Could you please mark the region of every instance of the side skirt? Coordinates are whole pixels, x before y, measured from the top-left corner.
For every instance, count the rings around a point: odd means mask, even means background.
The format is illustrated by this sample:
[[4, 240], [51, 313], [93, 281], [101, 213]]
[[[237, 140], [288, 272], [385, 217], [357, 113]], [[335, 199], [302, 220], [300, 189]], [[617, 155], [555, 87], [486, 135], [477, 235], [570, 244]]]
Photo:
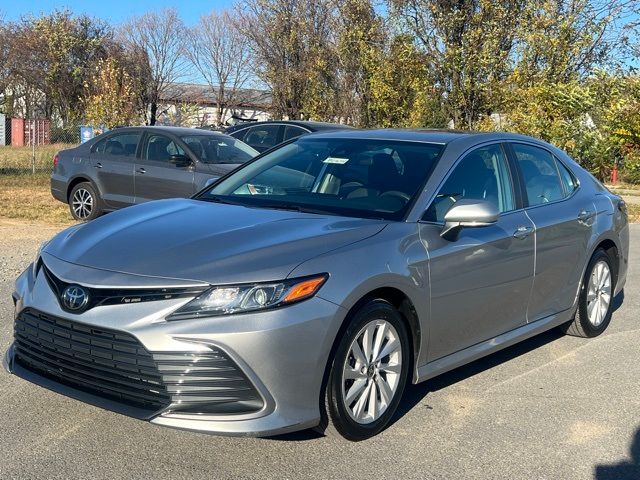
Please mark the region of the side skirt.
[[575, 309], [571, 308], [563, 312], [524, 325], [515, 329], [436, 360], [430, 362], [417, 368], [417, 380], [413, 383], [419, 383], [493, 353], [565, 323], [571, 320]]

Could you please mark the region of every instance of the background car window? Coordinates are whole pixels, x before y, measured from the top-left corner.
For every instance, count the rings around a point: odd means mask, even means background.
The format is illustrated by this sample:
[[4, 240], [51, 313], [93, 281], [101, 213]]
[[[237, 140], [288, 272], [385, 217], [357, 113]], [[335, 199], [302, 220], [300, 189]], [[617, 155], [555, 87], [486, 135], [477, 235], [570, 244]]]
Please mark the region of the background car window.
[[96, 143], [92, 150], [93, 153], [99, 153], [107, 155], [120, 156], [134, 157], [136, 153], [137, 147], [141, 136], [141, 132], [129, 132], [109, 136]]
[[259, 151], [263, 151], [270, 148], [278, 143], [278, 135], [280, 126], [271, 124], [269, 125], [263, 125], [251, 127], [249, 128], [241, 139], [242, 140], [249, 145]]
[[309, 132], [299, 127], [287, 125], [284, 130], [284, 134], [283, 141], [286, 141], [295, 138]]
[[577, 181], [573, 175], [564, 164], [556, 159], [557, 164], [560, 174], [560, 176], [564, 189], [565, 196], [569, 196], [577, 187]]
[[258, 154], [257, 151], [240, 141], [226, 135], [191, 135], [189, 136], [181, 136], [182, 141], [186, 143], [190, 149], [201, 162], [209, 164], [239, 164], [244, 163]]
[[555, 159], [552, 154], [544, 149], [524, 144], [518, 144], [516, 143], [512, 145], [524, 179], [529, 205], [533, 206], [555, 201], [559, 200], [563, 198], [563, 189], [559, 175], [557, 165]]
[[186, 155], [183, 149], [168, 137], [161, 135], [150, 135], [147, 141], [145, 151], [143, 155], [143, 159], [152, 161], [169, 162], [172, 156], [179, 155]]
[[504, 152], [500, 145], [492, 145], [474, 150], [465, 156], [455, 168], [452, 174], [448, 178], [423, 216], [424, 221], [443, 223], [445, 214], [454, 203], [462, 199], [481, 200], [487, 201], [495, 205], [500, 212], [507, 212], [515, 208], [512, 184]]

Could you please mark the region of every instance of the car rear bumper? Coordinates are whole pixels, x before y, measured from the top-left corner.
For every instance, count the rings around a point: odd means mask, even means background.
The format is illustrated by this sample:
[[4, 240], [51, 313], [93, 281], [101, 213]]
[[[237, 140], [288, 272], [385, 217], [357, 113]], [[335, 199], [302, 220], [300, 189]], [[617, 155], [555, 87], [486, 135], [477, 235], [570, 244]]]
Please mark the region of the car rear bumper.
[[[33, 279], [29, 268], [16, 282], [16, 319], [30, 312], [42, 312], [45, 317], [60, 319], [64, 328], [71, 328], [71, 334], [60, 333], [60, 338], [46, 338], [45, 345], [56, 344], [55, 352], [45, 352], [57, 358], [86, 345], [73, 345], [75, 326], [82, 337], [92, 330], [100, 335], [121, 333], [139, 343], [140, 347], [151, 355], [162, 378], [157, 385], [157, 391], [168, 394], [168, 400], [154, 408], [143, 408], [104, 394], [104, 388], [88, 388], [60, 378], [61, 372], [68, 371], [82, 379], [82, 373], [89, 374], [92, 382], [96, 377], [93, 373], [81, 372], [68, 356], [63, 358], [64, 363], [41, 368], [28, 363], [20, 353], [19, 325], [16, 321], [16, 336], [2, 363], [7, 370], [31, 382], [91, 404], [166, 426], [216, 434], [254, 436], [266, 436], [312, 427], [320, 422], [319, 396], [326, 363], [344, 309], [317, 297], [289, 307], [255, 314], [169, 322], [164, 320], [167, 314], [188, 300], [182, 299], [135, 304], [100, 306], [75, 316], [62, 310], [42, 271]], [[189, 367], [198, 366], [198, 362], [192, 362], [180, 371], [172, 371], [171, 382], [166, 380], [167, 368], [179, 368], [168, 360], [177, 356], [209, 359], [219, 351], [245, 380], [244, 386], [253, 388], [259, 400], [258, 408], [238, 409], [229, 413], [219, 411], [214, 402], [201, 401], [194, 409], [182, 410], [189, 395], [205, 396], [198, 385], [189, 382]], [[224, 389], [224, 384], [217, 383], [220, 376], [208, 371], [209, 378], [198, 378], [209, 390]], [[101, 368], [112, 368], [111, 363], [120, 357], [110, 355], [114, 358], [99, 359]], [[104, 336], [96, 340], [96, 350], [104, 352]], [[27, 357], [42, 353], [28, 350]], [[86, 353], [91, 356], [92, 341]], [[106, 376], [110, 379], [113, 372], [107, 370]]]
[[51, 193], [54, 198], [64, 203], [67, 203], [67, 183], [65, 178], [53, 173], [51, 177]]

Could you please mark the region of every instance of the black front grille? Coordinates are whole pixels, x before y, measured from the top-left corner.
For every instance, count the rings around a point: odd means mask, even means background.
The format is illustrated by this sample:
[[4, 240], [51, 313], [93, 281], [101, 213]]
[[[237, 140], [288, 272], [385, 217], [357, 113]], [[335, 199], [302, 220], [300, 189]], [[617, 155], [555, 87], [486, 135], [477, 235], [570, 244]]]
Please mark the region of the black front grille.
[[15, 322], [15, 360], [24, 367], [63, 384], [135, 407], [156, 410], [169, 406], [170, 397], [165, 388], [152, 356], [133, 336], [124, 333], [97, 328], [51, 316], [32, 310], [25, 310], [18, 315]]
[[134, 336], [122, 332], [89, 326], [28, 309], [18, 315], [15, 322], [15, 361], [24, 368], [57, 382], [122, 404], [153, 411], [171, 406], [170, 410], [188, 413], [239, 413], [259, 410], [263, 404], [261, 397], [239, 367], [223, 352], [214, 348], [203, 353], [167, 352], [150, 353]]

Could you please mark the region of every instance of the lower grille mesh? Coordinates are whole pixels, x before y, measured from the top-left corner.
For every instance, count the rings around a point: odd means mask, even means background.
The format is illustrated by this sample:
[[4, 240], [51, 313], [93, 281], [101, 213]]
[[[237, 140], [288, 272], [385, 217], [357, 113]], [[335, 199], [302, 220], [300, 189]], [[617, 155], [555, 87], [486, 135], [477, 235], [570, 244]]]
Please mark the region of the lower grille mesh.
[[122, 404], [153, 411], [167, 408], [188, 413], [235, 413], [259, 410], [263, 404], [261, 398], [251, 383], [235, 363], [223, 352], [215, 349], [202, 353], [168, 352], [150, 353], [133, 335], [70, 321], [29, 309], [18, 314], [15, 323], [15, 361], [24, 368], [57, 382]]

